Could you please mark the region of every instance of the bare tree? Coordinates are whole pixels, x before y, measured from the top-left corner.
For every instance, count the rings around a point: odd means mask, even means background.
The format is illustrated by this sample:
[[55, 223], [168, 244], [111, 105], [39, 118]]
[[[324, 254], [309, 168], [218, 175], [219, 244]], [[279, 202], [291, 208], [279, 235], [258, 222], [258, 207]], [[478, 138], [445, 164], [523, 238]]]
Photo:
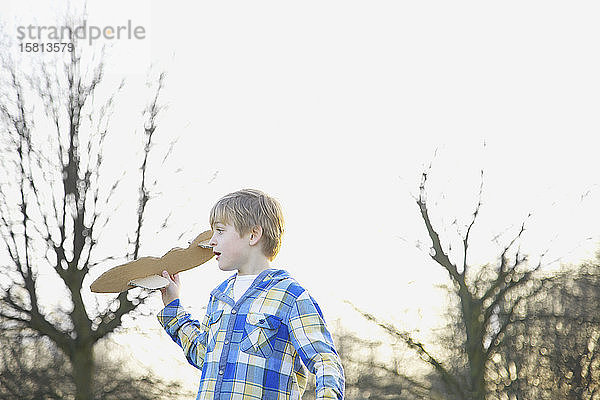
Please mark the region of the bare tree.
[[[0, 318], [50, 339], [70, 361], [76, 400], [92, 399], [94, 395], [94, 345], [119, 327], [123, 317], [136, 309], [148, 295], [142, 291], [122, 293], [103, 306], [85, 298], [84, 281], [93, 267], [102, 262], [95, 254], [102, 230], [107, 225], [113, 211], [109, 206], [121, 182], [103, 179], [106, 139], [112, 133], [111, 120], [116, 104], [116, 97], [123, 87], [123, 82], [98, 105], [99, 89], [104, 77], [104, 64], [101, 58], [85, 58], [75, 41], [73, 50], [64, 57], [41, 62], [29, 71], [18, 67], [11, 59], [7, 50], [2, 52], [0, 106], [0, 235], [7, 259], [1, 265]], [[149, 197], [149, 190], [146, 178], [148, 163], [160, 109], [158, 98], [166, 77], [162, 73], [154, 84], [155, 94], [144, 113], [142, 154], [138, 195], [137, 219], [126, 259], [137, 258], [140, 247], [144, 215]], [[46, 303], [42, 293], [46, 282], [53, 282], [55, 293], [64, 293], [65, 303], [52, 306]]]
[[[64, 353], [56, 347], [54, 342], [29, 330], [10, 329], [4, 331], [5, 335], [0, 338], [0, 399], [40, 400], [67, 400], [75, 398], [75, 387], [72, 377], [71, 366]], [[133, 400], [176, 399], [182, 396], [192, 397], [193, 393], [185, 392], [178, 382], [166, 382], [147, 369], [131, 373], [125, 355], [105, 354], [107, 346], [102, 349], [96, 352], [96, 365], [94, 398], [105, 400]]]
[[[532, 279], [543, 265], [544, 254], [532, 266], [527, 255], [521, 253], [520, 243], [526, 228], [527, 218], [519, 228], [500, 248], [496, 262], [481, 266], [469, 264], [469, 253], [473, 230], [482, 207], [483, 175], [482, 170], [478, 200], [471, 217], [462, 228], [457, 229], [458, 241], [439, 234], [441, 227], [435, 227], [431, 217], [433, 211], [427, 200], [427, 181], [431, 165], [422, 174], [416, 203], [431, 243], [428, 254], [448, 275], [451, 283], [449, 289], [454, 303], [450, 305], [452, 313], [456, 318], [448, 332], [452, 333], [453, 338], [441, 338], [440, 342], [448, 349], [444, 354], [434, 354], [426, 344], [416, 339], [409, 333], [379, 319], [373, 315], [357, 309], [366, 318], [378, 324], [392, 336], [402, 341], [417, 353], [422, 360], [431, 366], [434, 373], [430, 378], [432, 393], [450, 399], [485, 400], [490, 392], [489, 383], [490, 361], [504, 343], [507, 329], [515, 321], [517, 308], [528, 298], [543, 290], [545, 281]], [[459, 249], [451, 248], [456, 242], [460, 243]]]
[[[444, 379], [449, 389], [457, 395], [467, 399], [484, 400], [488, 392], [487, 381], [487, 369], [490, 360], [502, 343], [507, 328], [514, 320], [515, 310], [527, 297], [541, 290], [543, 285], [537, 285], [519, 296], [511, 296], [525, 286], [542, 265], [543, 254], [537, 263], [531, 266], [527, 255], [521, 254], [519, 242], [525, 230], [525, 222], [502, 249], [495, 264], [474, 268], [469, 263], [469, 253], [470, 235], [479, 215], [482, 203], [483, 181], [483, 170], [481, 174], [481, 183], [478, 202], [473, 213], [472, 218], [465, 227], [465, 233], [461, 235], [462, 249], [458, 260], [452, 260], [449, 255], [450, 243], [444, 245], [431, 219], [427, 201], [426, 188], [428, 171], [424, 171], [422, 177], [418, 197], [416, 201], [431, 242], [431, 258], [448, 273], [452, 283], [452, 289], [458, 300], [459, 313], [464, 335], [464, 344], [462, 348], [466, 356], [466, 381], [462, 382], [452, 374], [432, 355], [428, 361]], [[506, 311], [500, 316], [501, 304]]]

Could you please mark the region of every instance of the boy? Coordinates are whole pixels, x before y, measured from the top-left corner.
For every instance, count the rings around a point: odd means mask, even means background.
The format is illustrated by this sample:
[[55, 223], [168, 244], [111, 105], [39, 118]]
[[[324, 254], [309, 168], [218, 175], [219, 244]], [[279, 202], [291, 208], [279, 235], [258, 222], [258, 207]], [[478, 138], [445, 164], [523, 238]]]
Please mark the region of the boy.
[[221, 271], [238, 271], [211, 292], [206, 315], [201, 324], [184, 311], [179, 300], [179, 275], [171, 276], [165, 271], [162, 275], [170, 281], [169, 286], [161, 290], [165, 307], [158, 315], [159, 321], [174, 341], [181, 346], [189, 362], [202, 371], [197, 399], [285, 399], [295, 400], [301, 397], [306, 386], [307, 369], [316, 375], [316, 399], [343, 399], [344, 377], [342, 366], [319, 307], [312, 297], [286, 271], [270, 268], [270, 263], [278, 253], [283, 232], [283, 216], [278, 201], [259, 191], [247, 189], [226, 195], [215, 204], [210, 213], [210, 223], [213, 233], [210, 243]]

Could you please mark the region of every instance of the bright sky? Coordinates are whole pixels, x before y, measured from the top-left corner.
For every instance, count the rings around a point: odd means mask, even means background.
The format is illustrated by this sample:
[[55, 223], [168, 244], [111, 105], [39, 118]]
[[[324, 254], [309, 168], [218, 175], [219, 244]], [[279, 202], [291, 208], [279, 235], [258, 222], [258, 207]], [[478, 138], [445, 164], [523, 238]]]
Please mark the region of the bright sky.
[[[111, 150], [123, 169], [135, 169], [131, 137], [142, 106], [151, 92], [142, 86], [150, 64], [169, 73], [163, 99], [169, 106], [160, 120], [156, 150], [163, 155], [172, 139], [180, 138], [166, 167], [153, 170], [163, 190], [150, 207], [143, 255], [160, 255], [176, 245], [183, 246], [208, 225], [208, 210], [221, 195], [245, 187], [257, 187], [280, 199], [288, 224], [283, 248], [274, 265], [287, 269], [317, 297], [328, 319], [362, 332], [376, 332], [357, 318], [344, 299], [408, 329], [419, 329], [424, 340], [438, 323], [445, 294], [434, 286], [446, 282], [446, 275], [414, 246], [417, 241], [428, 242], [414, 199], [423, 168], [433, 160], [430, 200], [440, 202], [431, 211], [436, 223], [467, 222], [476, 203], [480, 169], [485, 169], [484, 202], [472, 262], [490, 262], [496, 253], [489, 240], [494, 234], [518, 227], [528, 213], [533, 212], [526, 246], [535, 256], [550, 246], [555, 257], [567, 254], [570, 262], [591, 254], [598, 242], [600, 183], [597, 159], [600, 99], [598, 4], [594, 2], [518, 1], [496, 2], [467, 1], [445, 2], [347, 1], [263, 2], [187, 2], [185, 7], [162, 1], [88, 1], [88, 25], [143, 25], [147, 36], [144, 40], [116, 40], [107, 65], [108, 81], [128, 77], [130, 84], [123, 94], [123, 111], [114, 121], [121, 145]], [[198, 310], [205, 304], [210, 289], [228, 276], [211, 263], [184, 274], [184, 302]], [[56, 24], [45, 2], [9, 1], [9, 12], [23, 24]], [[157, 331], [134, 350], [141, 363], [154, 363], [155, 353], [143, 355], [159, 341], [170, 349], [165, 359], [178, 354]], [[110, 226], [108, 252], [122, 248], [127, 227], [116, 222]], [[170, 213], [169, 227], [159, 231], [160, 222]]]

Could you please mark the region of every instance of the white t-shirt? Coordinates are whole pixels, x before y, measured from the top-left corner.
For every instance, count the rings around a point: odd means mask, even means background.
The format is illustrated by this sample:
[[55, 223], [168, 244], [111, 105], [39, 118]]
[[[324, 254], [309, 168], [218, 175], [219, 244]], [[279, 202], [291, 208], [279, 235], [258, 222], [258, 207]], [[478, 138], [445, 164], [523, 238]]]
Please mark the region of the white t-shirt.
[[254, 280], [259, 275], [245, 275], [243, 276], [237, 275], [234, 282], [233, 287], [233, 298], [236, 303], [249, 288]]

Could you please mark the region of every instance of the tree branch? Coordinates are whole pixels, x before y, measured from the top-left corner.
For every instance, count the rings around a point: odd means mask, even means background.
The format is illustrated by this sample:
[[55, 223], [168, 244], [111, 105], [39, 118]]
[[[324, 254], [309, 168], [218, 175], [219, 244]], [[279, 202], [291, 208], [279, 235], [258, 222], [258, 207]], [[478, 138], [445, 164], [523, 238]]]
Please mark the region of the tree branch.
[[495, 294], [499, 287], [506, 284], [506, 280], [509, 274], [515, 271], [516, 267], [527, 260], [527, 256], [519, 259], [518, 252], [515, 258], [515, 262], [512, 267], [507, 269], [507, 266], [509, 262], [507, 254], [515, 243], [520, 239], [525, 230], [525, 222], [524, 220], [518, 233], [503, 250], [500, 256], [500, 264], [498, 270], [498, 274], [492, 285], [488, 288], [480, 300], [483, 302]]
[[429, 236], [432, 241], [432, 247], [435, 253], [430, 257], [445, 269], [447, 270], [453, 280], [462, 287], [465, 286], [464, 281], [458, 272], [456, 266], [452, 263], [447, 255], [442, 248], [440, 239], [438, 234], [433, 227], [429, 215], [426, 203], [425, 186], [427, 179], [427, 172], [422, 172], [422, 180], [420, 186], [420, 193], [417, 201], [422, 217], [427, 229]]
[[374, 316], [361, 310], [350, 302], [348, 301], [344, 301], [349, 304], [361, 315], [368, 320], [375, 323], [385, 330], [389, 334], [400, 339], [409, 346], [412, 350], [415, 350], [421, 359], [431, 365], [439, 373], [442, 380], [450, 390], [459, 395], [464, 397], [465, 395], [462, 389], [462, 385], [457, 380], [439, 361], [428, 352], [423, 344], [417, 341], [413, 340], [411, 336], [406, 332], [401, 332], [390, 324], [380, 321]]
[[483, 181], [484, 172], [485, 171], [481, 170], [481, 181], [479, 190], [478, 201], [477, 205], [473, 214], [473, 217], [467, 229], [467, 231], [463, 240], [463, 248], [464, 252], [463, 267], [462, 275], [464, 280], [468, 266], [467, 262], [468, 248], [468, 242], [471, 230], [475, 223], [481, 207], [482, 203], [483, 186], [484, 180]]

